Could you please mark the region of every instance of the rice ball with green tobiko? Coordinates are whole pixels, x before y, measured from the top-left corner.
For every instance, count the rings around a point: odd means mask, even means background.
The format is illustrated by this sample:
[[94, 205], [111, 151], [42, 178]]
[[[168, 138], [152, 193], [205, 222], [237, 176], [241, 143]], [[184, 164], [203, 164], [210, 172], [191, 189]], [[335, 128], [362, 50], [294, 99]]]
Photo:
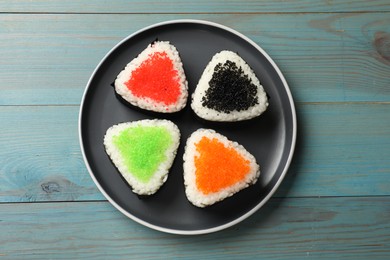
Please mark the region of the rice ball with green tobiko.
[[165, 183], [168, 177], [168, 173], [172, 165], [176, 155], [180, 140], [180, 132], [177, 126], [172, 122], [168, 120], [143, 120], [118, 124], [113, 126], [108, 129], [104, 138], [104, 144], [106, 152], [120, 173], [132, 188], [133, 192], [140, 195], [152, 195]]
[[200, 79], [192, 96], [191, 106], [195, 113], [201, 118], [212, 121], [219, 121], [223, 122], [247, 120], [259, 116], [267, 109], [268, 103], [268, 99], [263, 87], [253, 71], [247, 63], [235, 52], [224, 50], [214, 55], [206, 67]]

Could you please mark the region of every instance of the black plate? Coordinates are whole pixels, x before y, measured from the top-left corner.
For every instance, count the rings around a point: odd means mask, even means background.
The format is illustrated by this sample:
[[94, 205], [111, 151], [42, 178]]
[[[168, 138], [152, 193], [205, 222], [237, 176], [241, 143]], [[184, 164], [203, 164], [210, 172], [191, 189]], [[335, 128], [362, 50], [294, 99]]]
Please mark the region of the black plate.
[[[114, 47], [103, 59], [92, 74], [85, 91], [80, 108], [79, 126], [80, 144], [86, 165], [93, 179], [100, 190], [115, 207], [130, 218], [148, 227], [169, 233], [186, 234], [198, 234], [218, 231], [238, 223], [252, 214], [264, 204], [277, 189], [288, 169], [294, 149], [296, 137], [296, 118], [293, 100], [286, 82], [282, 74], [270, 57], [255, 43], [243, 35], [227, 27], [210, 22], [194, 20], [176, 20], [153, 25], [134, 33]], [[147, 112], [129, 107], [117, 98], [111, 85], [120, 71], [150, 43], [156, 39], [171, 42], [180, 53], [189, 85], [189, 94], [193, 92], [203, 70], [214, 54], [225, 49], [237, 52], [254, 70], [270, 98], [268, 110], [257, 119], [235, 123], [207, 123], [196, 118], [188, 103], [185, 109], [178, 113], [168, 115]], [[260, 180], [256, 184], [221, 202], [207, 208], [197, 208], [188, 202], [184, 193], [182, 158], [185, 142], [188, 136], [198, 128], [212, 128], [229, 138], [240, 143], [255, 156], [261, 168]], [[163, 118], [171, 120], [178, 125], [181, 132], [181, 144], [167, 181], [156, 194], [148, 198], [140, 198], [134, 194], [108, 158], [103, 147], [103, 137], [108, 128], [116, 123], [153, 118]]]

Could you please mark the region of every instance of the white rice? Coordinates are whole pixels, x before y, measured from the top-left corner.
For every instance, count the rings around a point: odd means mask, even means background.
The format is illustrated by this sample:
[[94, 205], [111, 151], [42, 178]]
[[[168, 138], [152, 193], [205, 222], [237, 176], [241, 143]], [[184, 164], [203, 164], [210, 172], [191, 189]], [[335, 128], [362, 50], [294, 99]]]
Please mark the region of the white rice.
[[[250, 67], [239, 55], [232, 51], [224, 50], [214, 55], [206, 67], [202, 75], [192, 96], [191, 107], [198, 116], [204, 119], [212, 121], [222, 121], [226, 122], [231, 121], [238, 121], [250, 119], [259, 116], [267, 109], [268, 103], [267, 95], [254, 72]], [[214, 68], [220, 63], [224, 64], [227, 60], [234, 62], [239, 69], [241, 67], [244, 72], [249, 78], [253, 84], [257, 87], [258, 104], [251, 107], [247, 110], [239, 111], [236, 110], [229, 113], [221, 112], [202, 105], [202, 98], [206, 95], [206, 91], [209, 87], [209, 83], [212, 78], [214, 72]]]
[[[255, 184], [260, 174], [260, 168], [256, 161], [255, 157], [248, 152], [244, 147], [236, 142], [230, 141], [224, 136], [210, 129], [199, 129], [190, 136], [187, 141], [183, 158], [184, 162], [183, 166], [184, 170], [184, 178], [185, 192], [188, 199], [192, 204], [198, 207], [203, 207], [211, 205], [226, 198], [231, 196], [250, 185]], [[231, 186], [214, 193], [206, 194], [199, 190], [196, 184], [196, 170], [194, 161], [194, 157], [199, 156], [199, 154], [195, 146], [204, 136], [205, 136], [211, 139], [216, 138], [223, 143], [225, 147], [232, 147], [237, 151], [245, 158], [250, 161], [250, 171], [243, 180]], [[215, 169], [216, 174], [219, 169]]]
[[[172, 165], [177, 152], [180, 140], [180, 132], [178, 127], [172, 122], [168, 120], [160, 120], [157, 119], [153, 120], [143, 120], [118, 124], [113, 126], [108, 129], [104, 138], [104, 145], [107, 153], [114, 164], [122, 175], [132, 188], [133, 192], [142, 195], [150, 195], [155, 193], [166, 181], [168, 177], [168, 173]], [[138, 126], [161, 126], [166, 128], [171, 135], [173, 142], [166, 152], [167, 160], [161, 163], [155, 173], [147, 183], [140, 181], [130, 172], [129, 172], [117, 147], [113, 143], [113, 137], [117, 135], [127, 128], [135, 127]]]
[[[188, 85], [181, 60], [178, 52], [175, 46], [171, 45], [168, 41], [156, 41], [151, 44], [126, 66], [125, 69], [120, 72], [115, 81], [115, 88], [116, 92], [132, 105], [137, 106], [143, 109], [164, 113], [170, 113], [179, 111], [185, 107], [186, 105], [188, 94]], [[180, 95], [178, 100], [176, 103], [168, 105], [162, 102], [156, 102], [156, 101], [146, 97], [137, 97], [129, 90], [125, 84], [132, 76], [132, 72], [136, 69], [155, 52], [165, 52], [169, 58], [173, 61], [173, 64], [178, 73], [180, 88]]]

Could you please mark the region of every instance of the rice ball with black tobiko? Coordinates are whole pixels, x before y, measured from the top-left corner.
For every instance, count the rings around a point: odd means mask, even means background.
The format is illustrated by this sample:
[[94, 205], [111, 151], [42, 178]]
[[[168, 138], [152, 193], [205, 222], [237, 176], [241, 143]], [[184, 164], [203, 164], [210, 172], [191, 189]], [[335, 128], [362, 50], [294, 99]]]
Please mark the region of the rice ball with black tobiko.
[[259, 116], [267, 109], [268, 103], [268, 99], [263, 87], [253, 71], [247, 63], [235, 52], [224, 50], [214, 55], [206, 67], [200, 79], [192, 96], [191, 107], [198, 116], [206, 120], [227, 122], [232, 121], [238, 121], [250, 119]]

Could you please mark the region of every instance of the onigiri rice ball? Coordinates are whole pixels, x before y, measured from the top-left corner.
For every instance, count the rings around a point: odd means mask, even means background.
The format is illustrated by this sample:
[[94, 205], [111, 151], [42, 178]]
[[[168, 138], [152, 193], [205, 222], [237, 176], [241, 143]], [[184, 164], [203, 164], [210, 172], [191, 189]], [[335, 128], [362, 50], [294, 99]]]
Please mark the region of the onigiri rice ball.
[[181, 60], [178, 52], [175, 46], [166, 41], [155, 41], [149, 45], [119, 73], [115, 81], [115, 91], [125, 100], [131, 104], [142, 109], [164, 113], [170, 113], [182, 110], [186, 105], [188, 94], [188, 85]]
[[184, 178], [185, 192], [188, 199], [192, 204], [198, 207], [206, 207], [232, 196], [247, 187], [256, 183], [260, 174], [260, 168], [256, 161], [255, 157], [251, 154], [241, 145], [233, 141], [211, 129], [200, 129], [192, 133], [187, 140], [183, 160]]
[[180, 141], [180, 132], [177, 126], [169, 120], [159, 119], [150, 120], [146, 119], [144, 120], [122, 123], [112, 126], [107, 130], [104, 139], [104, 146], [107, 154], [119, 172], [131, 187], [134, 193], [141, 195], [153, 195], [167, 180], [169, 171], [174, 161]]
[[214, 55], [204, 70], [192, 96], [191, 107], [196, 114], [201, 118], [212, 121], [228, 122], [246, 120], [259, 116], [268, 108], [268, 99], [263, 87], [254, 72], [246, 62], [235, 52], [224, 50]]

